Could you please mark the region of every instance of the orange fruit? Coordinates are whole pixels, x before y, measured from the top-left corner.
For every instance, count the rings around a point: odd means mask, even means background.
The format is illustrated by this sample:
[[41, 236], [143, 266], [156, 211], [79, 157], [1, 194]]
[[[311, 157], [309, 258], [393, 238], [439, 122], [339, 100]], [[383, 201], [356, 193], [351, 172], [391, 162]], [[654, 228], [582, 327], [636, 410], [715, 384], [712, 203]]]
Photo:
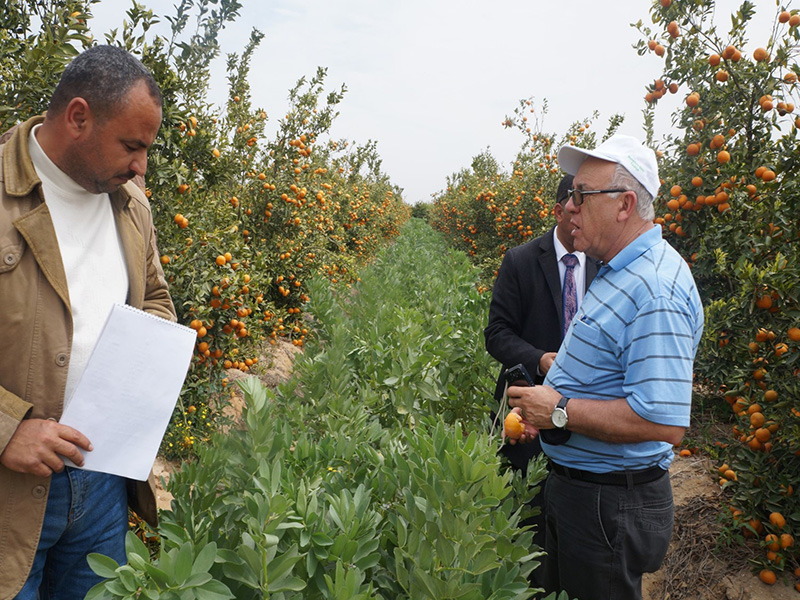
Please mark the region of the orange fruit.
[[770, 295], [765, 294], [759, 297], [758, 297], [755, 304], [759, 308], [764, 309], [768, 309], [772, 307], [772, 299]]
[[790, 17], [790, 18], [788, 22], [789, 26], [792, 27], [797, 27], [800, 23], [800, 15], [796, 14], [795, 14]]
[[729, 74], [726, 70], [722, 69], [715, 74], [715, 79], [720, 82], [725, 82], [729, 79]]
[[765, 48], [756, 48], [753, 53], [753, 59], [758, 62], [766, 60], [769, 56]]
[[676, 21], [673, 21], [668, 24], [667, 29], [667, 30], [671, 37], [675, 38], [679, 37], [680, 33], [679, 31], [679, 27]]
[[511, 439], [519, 439], [522, 435], [524, 431], [524, 426], [521, 421], [522, 421], [521, 415], [515, 412], [509, 412], [504, 421], [504, 435]]
[[727, 150], [723, 150], [719, 152], [717, 156], [717, 160], [720, 164], [724, 164], [730, 161], [730, 154]]
[[708, 59], [709, 64], [712, 66], [718, 66], [720, 63], [721, 58], [720, 55], [716, 54], [711, 54]]
[[778, 19], [780, 23], [786, 23], [790, 20], [791, 16], [789, 12], [784, 10], [779, 14]]
[[170, 260], [169, 256], [165, 255], [163, 255], [160, 257], [160, 261], [162, 265], [166, 265], [169, 264]]
[[686, 150], [688, 155], [693, 156], [697, 156], [695, 155], [699, 154], [701, 148], [700, 144], [696, 143], [692, 143], [688, 145]]
[[763, 525], [760, 519], [754, 518], [749, 520], [749, 524], [757, 533], [761, 533], [763, 530]]
[[792, 535], [788, 533], [783, 533], [780, 537], [780, 544], [782, 549], [790, 548], [794, 546], [794, 539]]
[[686, 99], [686, 103], [688, 106], [693, 108], [698, 106], [700, 98], [699, 94], [697, 92], [693, 92], [688, 95]]
[[762, 443], [769, 441], [771, 434], [770, 430], [766, 428], [762, 427], [755, 430], [755, 439]]
[[780, 550], [780, 541], [777, 535], [773, 534], [766, 534], [765, 539], [766, 547], [771, 551], [776, 551]]
[[776, 391], [772, 389], [765, 391], [764, 398], [764, 400], [768, 402], [772, 402], [776, 400], [778, 396], [778, 395], [777, 391]]
[[800, 341], [800, 328], [796, 327], [792, 327], [787, 330], [787, 335], [791, 341]]
[[687, 449], [682, 449], [679, 454], [682, 457], [688, 457], [692, 455], [692, 454], [691, 450]]
[[226, 260], [224, 256], [222, 255], [218, 255], [216, 258], [216, 264], [220, 266], [222, 266], [226, 264]]
[[784, 527], [786, 523], [785, 519], [781, 513], [777, 512], [772, 512], [769, 516], [770, 521], [776, 528], [780, 529]]
[[766, 584], [771, 585], [775, 584], [777, 579], [775, 573], [768, 569], [763, 569], [759, 574], [759, 579]]

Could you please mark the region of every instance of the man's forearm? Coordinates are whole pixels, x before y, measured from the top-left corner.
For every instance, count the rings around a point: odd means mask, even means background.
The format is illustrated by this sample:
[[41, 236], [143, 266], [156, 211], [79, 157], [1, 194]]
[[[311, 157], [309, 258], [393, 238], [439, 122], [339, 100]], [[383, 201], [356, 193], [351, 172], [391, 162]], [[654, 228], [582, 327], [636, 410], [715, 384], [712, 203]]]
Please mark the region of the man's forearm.
[[625, 399], [607, 400], [596, 400], [575, 398], [570, 400], [567, 409], [569, 417], [568, 429], [576, 433], [611, 443], [632, 443], [648, 441], [664, 441], [676, 445], [682, 440], [685, 431], [683, 427], [658, 424], [647, 420], [635, 413]]

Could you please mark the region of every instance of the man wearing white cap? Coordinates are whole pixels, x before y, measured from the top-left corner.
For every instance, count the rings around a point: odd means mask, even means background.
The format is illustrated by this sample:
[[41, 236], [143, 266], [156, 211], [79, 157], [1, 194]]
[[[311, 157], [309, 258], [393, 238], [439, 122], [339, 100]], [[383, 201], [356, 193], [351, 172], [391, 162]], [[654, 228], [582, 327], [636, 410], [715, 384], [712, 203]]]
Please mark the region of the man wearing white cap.
[[547, 522], [545, 585], [547, 591], [566, 590], [570, 596], [584, 600], [620, 598], [641, 599], [641, 574], [659, 569], [670, 540], [673, 521], [673, 498], [667, 470], [673, 457], [673, 445], [680, 443], [690, 418], [693, 361], [703, 330], [703, 308], [692, 276], [684, 260], [662, 239], [660, 227], [653, 225], [653, 201], [660, 184], [654, 152], [630, 136], [615, 135], [592, 151], [565, 145], [557, 155], [562, 169], [576, 177], [567, 207], [576, 249], [604, 262], [579, 309], [543, 385], [530, 388], [510, 387], [509, 404], [520, 407], [530, 430], [564, 429], [572, 433], [566, 443], [554, 446], [543, 440], [541, 446], [552, 462], [545, 495]]

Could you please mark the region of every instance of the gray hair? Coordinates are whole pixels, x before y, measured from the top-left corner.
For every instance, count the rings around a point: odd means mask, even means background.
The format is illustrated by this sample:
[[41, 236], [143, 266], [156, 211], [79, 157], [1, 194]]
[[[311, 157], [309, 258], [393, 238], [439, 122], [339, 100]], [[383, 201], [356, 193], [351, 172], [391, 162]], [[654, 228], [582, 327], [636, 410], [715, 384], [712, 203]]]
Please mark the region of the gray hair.
[[620, 164], [616, 164], [615, 169], [610, 185], [611, 188], [618, 188], [630, 190], [635, 192], [637, 199], [637, 213], [643, 220], [652, 221], [655, 215], [653, 203], [654, 198], [646, 189], [625, 167]]
[[144, 82], [153, 101], [161, 107], [162, 101], [161, 92], [153, 76], [141, 62], [128, 52], [116, 46], [100, 45], [88, 49], [75, 58], [65, 69], [49, 103], [48, 112], [58, 114], [65, 110], [70, 101], [77, 97], [83, 98], [99, 119], [106, 119], [126, 103], [129, 91], [140, 81]]

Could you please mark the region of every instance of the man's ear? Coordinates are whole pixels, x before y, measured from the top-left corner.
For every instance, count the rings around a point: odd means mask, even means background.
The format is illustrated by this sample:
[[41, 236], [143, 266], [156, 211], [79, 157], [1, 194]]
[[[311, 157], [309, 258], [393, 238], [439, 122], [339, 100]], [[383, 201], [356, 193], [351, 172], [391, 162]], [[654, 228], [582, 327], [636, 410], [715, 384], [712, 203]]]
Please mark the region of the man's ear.
[[67, 132], [73, 139], [77, 139], [82, 136], [86, 135], [91, 128], [93, 117], [91, 110], [87, 103], [83, 98], [75, 97], [69, 103], [65, 109], [63, 118]]
[[636, 212], [637, 208], [638, 199], [635, 192], [631, 190], [621, 193], [618, 199], [618, 217], [617, 219], [619, 222], [626, 221]]

